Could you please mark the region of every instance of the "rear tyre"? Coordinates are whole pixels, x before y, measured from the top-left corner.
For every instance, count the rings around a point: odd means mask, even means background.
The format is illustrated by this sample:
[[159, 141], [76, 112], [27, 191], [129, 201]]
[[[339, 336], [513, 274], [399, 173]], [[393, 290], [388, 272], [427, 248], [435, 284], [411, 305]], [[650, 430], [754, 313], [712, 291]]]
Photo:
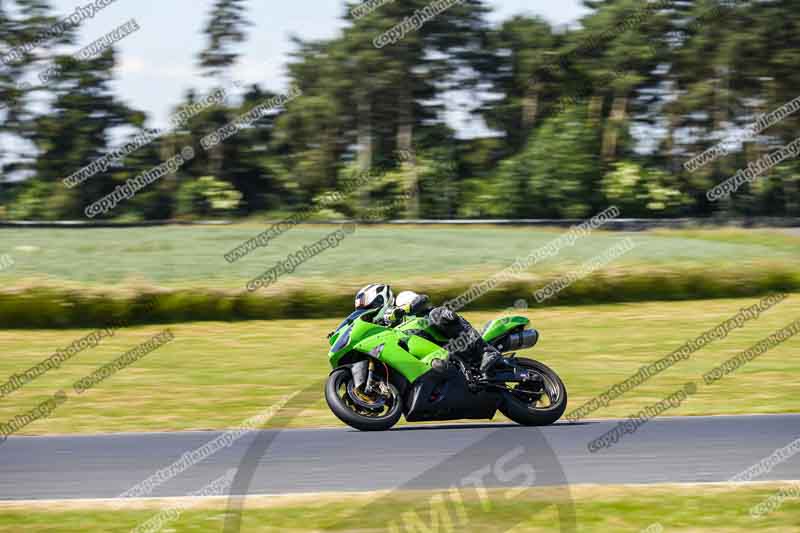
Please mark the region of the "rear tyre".
[[348, 368], [342, 368], [334, 371], [327, 380], [325, 390], [325, 398], [332, 412], [344, 423], [356, 429], [363, 431], [381, 431], [390, 429], [398, 422], [402, 415], [402, 405], [399, 393], [395, 386], [390, 383], [383, 383], [390, 393], [382, 396], [367, 395], [360, 391], [354, 389], [352, 374]]
[[[508, 418], [519, 424], [529, 426], [540, 426], [549, 425], [557, 421], [565, 412], [567, 405], [567, 393], [565, 385], [554, 371], [542, 363], [531, 359], [521, 358], [515, 358], [516, 363], [525, 368], [538, 372], [543, 377], [543, 386], [537, 387], [523, 383], [519, 384], [513, 389], [503, 392], [503, 401], [499, 409]], [[533, 390], [538, 388], [542, 390]]]

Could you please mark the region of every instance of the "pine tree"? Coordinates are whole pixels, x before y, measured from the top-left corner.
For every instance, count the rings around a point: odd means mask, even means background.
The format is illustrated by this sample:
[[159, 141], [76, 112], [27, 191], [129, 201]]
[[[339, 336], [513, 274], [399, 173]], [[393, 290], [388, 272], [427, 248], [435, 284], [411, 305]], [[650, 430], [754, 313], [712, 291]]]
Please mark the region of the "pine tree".
[[506, 141], [506, 153], [515, 153], [521, 149], [539, 120], [546, 115], [563, 89], [559, 75], [548, 68], [560, 45], [560, 39], [543, 19], [517, 16], [502, 24], [498, 30], [491, 34], [492, 59], [484, 73], [492, 85], [492, 89], [502, 95], [501, 99], [487, 103], [481, 110], [488, 126], [503, 133]]
[[200, 66], [214, 77], [218, 77], [234, 65], [238, 57], [235, 47], [246, 40], [245, 27], [250, 24], [245, 17], [245, 0], [215, 0], [207, 23], [203, 31], [208, 37], [208, 46], [199, 54]]
[[33, 122], [31, 138], [37, 149], [37, 157], [34, 165], [35, 181], [47, 185], [50, 191], [48, 218], [69, 217], [82, 218], [84, 207], [111, 191], [116, 185], [112, 178], [113, 166], [73, 188], [67, 188], [61, 181], [69, 175], [107, 154], [111, 146], [111, 133], [115, 128], [129, 126], [135, 118], [133, 112], [116, 99], [111, 88], [112, 72], [115, 60], [114, 49], [109, 49], [97, 58], [86, 61], [78, 61], [70, 57], [59, 57], [60, 75], [48, 85], [53, 100], [47, 112], [37, 115]]

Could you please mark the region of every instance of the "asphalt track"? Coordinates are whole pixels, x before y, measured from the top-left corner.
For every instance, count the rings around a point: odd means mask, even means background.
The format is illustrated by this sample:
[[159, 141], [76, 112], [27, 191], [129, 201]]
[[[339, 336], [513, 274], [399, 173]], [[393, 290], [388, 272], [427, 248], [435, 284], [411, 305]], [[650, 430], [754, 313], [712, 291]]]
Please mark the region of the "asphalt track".
[[[800, 437], [800, 415], [770, 415], [669, 418], [652, 420], [610, 448], [590, 454], [586, 444], [615, 426], [617, 421], [587, 421], [574, 424], [563, 422], [541, 429], [502, 424], [411, 426], [380, 433], [361, 433], [346, 428], [269, 431], [248, 434], [157, 487], [150, 496], [185, 496], [239, 466], [249, 448], [255, 467], [243, 466], [254, 474], [246, 488], [232, 491], [237, 494], [255, 494], [392, 489], [446, 488], [463, 482], [464, 478], [493, 464], [524, 461], [527, 456], [536, 468], [536, 485], [603, 483], [723, 482]], [[0, 500], [82, 498], [112, 498], [218, 436], [220, 432], [184, 432], [42, 437], [11, 437], [0, 446]], [[800, 454], [776, 466], [755, 481], [800, 479]], [[487, 475], [483, 480], [486, 486], [514, 485], [520, 480]], [[256, 437], [269, 445], [253, 451]]]

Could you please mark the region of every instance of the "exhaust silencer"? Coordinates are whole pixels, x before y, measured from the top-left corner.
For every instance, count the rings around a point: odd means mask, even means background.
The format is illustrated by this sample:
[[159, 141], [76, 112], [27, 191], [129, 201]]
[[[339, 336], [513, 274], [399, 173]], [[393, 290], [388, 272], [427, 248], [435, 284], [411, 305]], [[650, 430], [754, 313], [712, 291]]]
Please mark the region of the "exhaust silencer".
[[508, 338], [498, 347], [503, 351], [510, 351], [529, 348], [534, 346], [538, 341], [539, 335], [537, 330], [533, 329], [528, 329], [521, 332], [509, 335]]

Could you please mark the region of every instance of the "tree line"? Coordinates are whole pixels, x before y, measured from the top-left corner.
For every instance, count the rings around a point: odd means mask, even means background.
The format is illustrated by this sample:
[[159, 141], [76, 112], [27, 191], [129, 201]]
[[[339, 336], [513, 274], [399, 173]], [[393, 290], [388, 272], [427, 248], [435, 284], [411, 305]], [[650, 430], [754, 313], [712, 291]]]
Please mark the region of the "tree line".
[[[709, 198], [709, 190], [796, 139], [800, 115], [800, 19], [791, 0], [584, 0], [588, 13], [572, 28], [555, 27], [539, 17], [522, 15], [490, 24], [485, 0], [465, 0], [432, 6], [432, 0], [397, 0], [385, 3], [342, 2], [343, 30], [332, 39], [306, 41], [295, 36], [288, 64], [290, 87], [278, 92], [259, 83], [232, 89], [231, 75], [251, 25], [245, 0], [213, 0], [204, 29], [207, 45], [197, 53], [197, 67], [218, 87], [207, 93], [191, 89], [175, 104], [169, 130], [155, 130], [146, 112], [123, 104], [112, 88], [116, 52], [112, 45], [91, 56], [61, 53], [75, 44], [75, 27], [61, 23], [45, 0], [17, 0], [0, 4], [0, 45], [5, 52], [0, 70], [1, 144], [0, 219], [80, 219], [87, 206], [192, 146], [198, 155], [175, 171], [155, 181], [103, 217], [127, 220], [287, 214], [316, 207], [319, 217], [357, 217], [378, 207], [386, 218], [576, 218], [616, 205], [628, 217], [800, 215], [800, 164], [794, 156], [745, 181], [725, 198]], [[454, 102], [469, 102], [469, 117], [486, 126], [458, 132], [446, 117]], [[380, 177], [359, 189], [347, 186], [367, 171]], [[224, 140], [205, 150], [199, 140], [225, 130]], [[52, 74], [44, 84], [36, 75], [44, 70]], [[349, 190], [331, 203], [331, 192]]]

